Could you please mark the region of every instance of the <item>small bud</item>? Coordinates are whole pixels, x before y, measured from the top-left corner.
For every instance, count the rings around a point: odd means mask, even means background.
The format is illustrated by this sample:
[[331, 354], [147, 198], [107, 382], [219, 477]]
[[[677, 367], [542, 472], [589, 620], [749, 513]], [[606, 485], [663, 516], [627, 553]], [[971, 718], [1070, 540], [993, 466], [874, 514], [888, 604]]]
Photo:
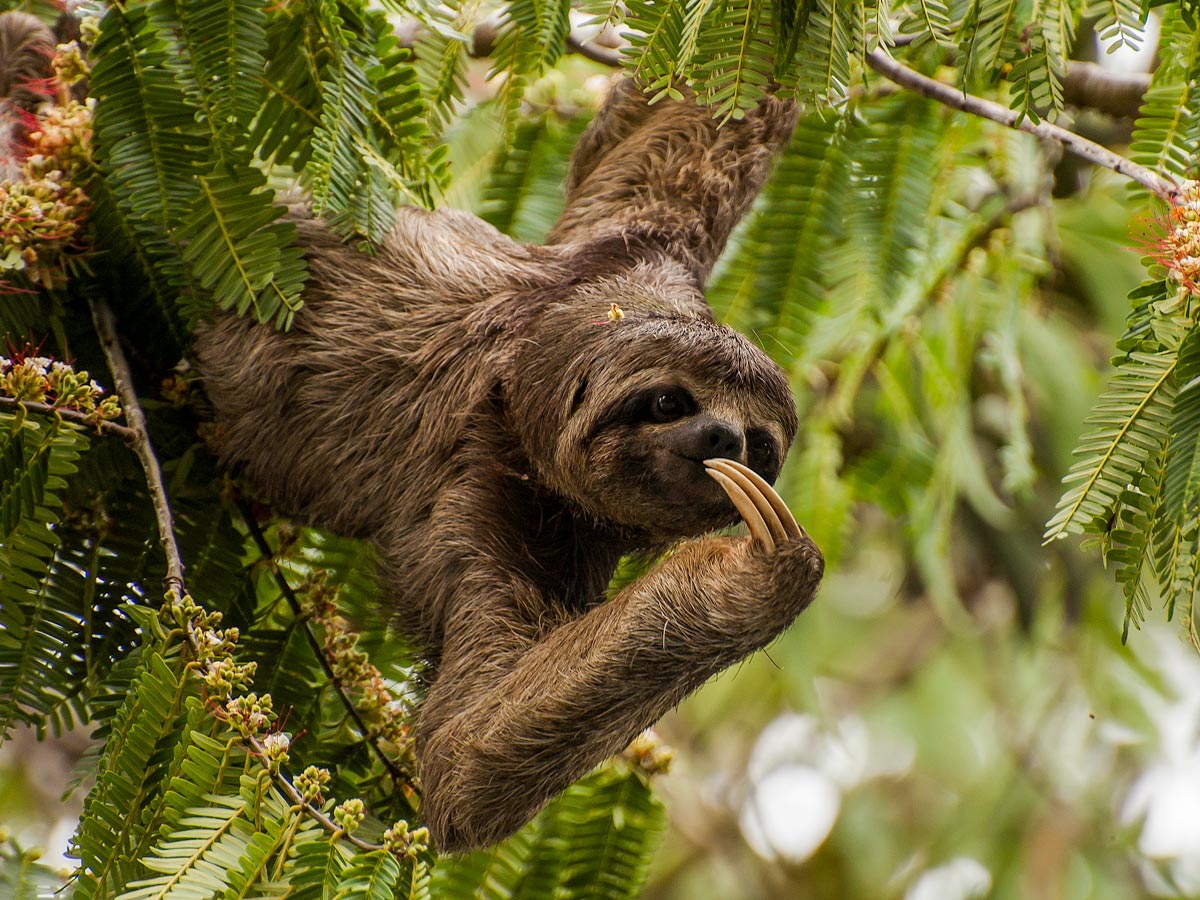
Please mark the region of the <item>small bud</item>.
[[365, 806], [362, 800], [358, 798], [351, 798], [340, 803], [334, 810], [334, 820], [341, 829], [348, 834], [353, 833], [359, 826], [365, 817]]
[[331, 773], [326, 769], [310, 765], [296, 777], [294, 785], [307, 803], [319, 806], [324, 802], [323, 789], [331, 780]]
[[287, 752], [290, 747], [290, 737], [284, 732], [272, 732], [261, 739], [269, 771], [273, 774], [277, 774], [281, 766], [287, 762], [289, 757]]

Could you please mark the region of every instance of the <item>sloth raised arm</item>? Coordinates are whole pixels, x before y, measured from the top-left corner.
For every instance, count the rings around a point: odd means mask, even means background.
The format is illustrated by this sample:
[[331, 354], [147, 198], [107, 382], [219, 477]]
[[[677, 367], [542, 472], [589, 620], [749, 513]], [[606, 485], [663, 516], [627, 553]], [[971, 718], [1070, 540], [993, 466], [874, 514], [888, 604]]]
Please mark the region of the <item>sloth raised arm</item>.
[[[774, 639], [812, 599], [822, 574], [822, 557], [770, 489], [799, 424], [787, 380], [778, 366], [746, 339], [713, 321], [700, 289], [730, 231], [752, 202], [796, 118], [793, 106], [770, 96], [743, 120], [720, 129], [692, 102], [668, 101], [648, 107], [631, 85], [622, 83], [585, 134], [574, 157], [566, 209], [545, 247], [518, 244], [463, 212], [400, 209], [395, 229], [372, 258], [354, 253], [313, 220], [298, 223], [310, 270], [304, 305], [287, 333], [223, 313], [197, 333], [197, 359], [217, 416], [220, 456], [282, 512], [376, 544], [386, 598], [398, 626], [414, 636], [432, 661], [432, 680], [415, 728], [425, 816], [440, 850], [456, 851], [492, 843], [522, 826], [556, 793], [624, 745], [707, 678]], [[672, 552], [609, 601], [604, 592], [622, 554]], [[744, 516], [752, 536], [693, 538], [734, 522]]]
[[616, 234], [657, 247], [684, 264], [703, 286], [736, 223], [745, 215], [769, 175], [773, 161], [786, 144], [799, 117], [796, 103], [769, 95], [743, 119], [718, 126], [710, 111], [699, 106], [685, 88], [685, 101], [664, 100], [651, 106], [633, 81], [626, 79], [614, 86], [609, 99], [576, 149], [567, 181], [567, 207], [550, 234], [547, 243], [579, 242]]

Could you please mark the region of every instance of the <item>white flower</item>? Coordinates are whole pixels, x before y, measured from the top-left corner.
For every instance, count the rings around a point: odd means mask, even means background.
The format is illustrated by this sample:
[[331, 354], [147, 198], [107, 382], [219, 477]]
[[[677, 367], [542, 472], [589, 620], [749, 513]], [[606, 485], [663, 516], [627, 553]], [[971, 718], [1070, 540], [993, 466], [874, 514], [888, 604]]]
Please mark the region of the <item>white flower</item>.
[[925, 870], [905, 894], [905, 900], [969, 900], [985, 897], [992, 887], [992, 878], [989, 871], [978, 861], [970, 857], [960, 856], [940, 866]]

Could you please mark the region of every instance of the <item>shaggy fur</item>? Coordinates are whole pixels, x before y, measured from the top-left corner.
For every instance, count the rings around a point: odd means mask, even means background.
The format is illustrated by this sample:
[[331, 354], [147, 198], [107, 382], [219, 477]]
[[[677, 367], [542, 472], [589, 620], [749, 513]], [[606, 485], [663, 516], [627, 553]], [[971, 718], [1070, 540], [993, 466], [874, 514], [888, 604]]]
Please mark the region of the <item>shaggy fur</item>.
[[[744, 121], [720, 129], [692, 102], [648, 106], [631, 84], [622, 83], [581, 141], [573, 160], [567, 208], [545, 247], [519, 244], [463, 212], [401, 209], [395, 229], [374, 258], [356, 253], [312, 220], [298, 223], [312, 272], [303, 309], [287, 334], [228, 314], [198, 333], [197, 356], [219, 419], [221, 455], [286, 514], [376, 543], [396, 620], [428, 649], [437, 671], [416, 724], [425, 816], [440, 850], [453, 851], [493, 843], [525, 824], [553, 795], [626, 744], [707, 678], [772, 640], [808, 605], [823, 573], [821, 553], [807, 537], [786, 541], [773, 554], [743, 537], [710, 537], [688, 542], [606, 603], [605, 588], [623, 553], [660, 550], [737, 519], [733, 507], [700, 462], [711, 455], [743, 460], [772, 482], [798, 426], [787, 380], [751, 342], [713, 321], [700, 290], [730, 231], [752, 202], [796, 120], [794, 105], [770, 97]], [[609, 318], [614, 301], [625, 316]]]
[[16, 10], [0, 14], [0, 177], [14, 177], [17, 173], [19, 161], [26, 149], [24, 143], [27, 124], [23, 119], [49, 98], [47, 83], [56, 42], [53, 32], [33, 15]]

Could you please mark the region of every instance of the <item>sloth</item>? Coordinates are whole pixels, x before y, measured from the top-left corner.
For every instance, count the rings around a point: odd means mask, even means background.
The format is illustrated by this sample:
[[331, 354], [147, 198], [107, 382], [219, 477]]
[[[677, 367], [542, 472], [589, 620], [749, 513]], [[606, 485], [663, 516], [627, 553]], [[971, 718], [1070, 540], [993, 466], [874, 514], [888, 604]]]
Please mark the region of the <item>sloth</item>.
[[[302, 214], [297, 224], [310, 269], [303, 307], [286, 333], [223, 313], [198, 331], [195, 356], [218, 419], [216, 443], [222, 460], [285, 515], [375, 543], [388, 609], [428, 656], [433, 674], [415, 726], [424, 818], [440, 851], [453, 852], [493, 844], [528, 822], [555, 794], [620, 749], [711, 676], [772, 641], [811, 602], [823, 573], [823, 556], [771, 488], [799, 424], [787, 381], [779, 367], [747, 339], [714, 321], [701, 290], [732, 229], [753, 202], [797, 120], [795, 103], [770, 95], [743, 120], [719, 127], [692, 98], [649, 104], [631, 80], [618, 83], [572, 155], [565, 210], [542, 246], [517, 243], [465, 212], [405, 209], [374, 256], [360, 253]], [[664, 554], [655, 566], [609, 599], [605, 589], [624, 554]], [[701, 536], [742, 517], [750, 535]]]

